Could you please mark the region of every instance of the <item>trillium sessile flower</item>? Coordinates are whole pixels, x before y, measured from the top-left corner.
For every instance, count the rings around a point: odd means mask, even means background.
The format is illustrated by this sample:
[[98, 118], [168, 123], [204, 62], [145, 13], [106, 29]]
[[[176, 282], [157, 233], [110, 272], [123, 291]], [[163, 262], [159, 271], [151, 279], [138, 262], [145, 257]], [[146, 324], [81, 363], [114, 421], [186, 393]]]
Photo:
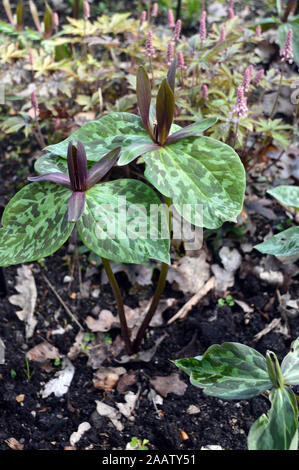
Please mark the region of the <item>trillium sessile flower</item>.
[[28, 180], [32, 182], [39, 181], [47, 181], [55, 183], [70, 189], [72, 193], [68, 203], [68, 218], [70, 222], [76, 222], [81, 218], [84, 211], [86, 197], [85, 192], [100, 181], [114, 165], [119, 157], [120, 147], [113, 150], [107, 154], [88, 171], [86, 154], [83, 143], [78, 139], [77, 147], [73, 145], [73, 140], [70, 140], [68, 147], [67, 161], [68, 167], [68, 175], [62, 172], [54, 172], [35, 177], [29, 177]]

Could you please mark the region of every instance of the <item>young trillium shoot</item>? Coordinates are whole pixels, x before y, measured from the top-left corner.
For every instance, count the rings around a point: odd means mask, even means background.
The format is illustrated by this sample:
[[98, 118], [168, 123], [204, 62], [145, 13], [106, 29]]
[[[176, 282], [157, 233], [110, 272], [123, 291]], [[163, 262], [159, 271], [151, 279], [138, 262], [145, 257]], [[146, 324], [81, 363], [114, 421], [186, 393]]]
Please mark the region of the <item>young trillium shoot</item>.
[[289, 354], [285, 357], [280, 366], [276, 355], [269, 350], [266, 354], [266, 358], [254, 349], [238, 343], [226, 343], [210, 346], [203, 355], [198, 357], [174, 360], [175, 364], [190, 376], [190, 382], [197, 387], [202, 388], [205, 394], [227, 400], [239, 400], [248, 399], [270, 390], [269, 398], [271, 403], [271, 407], [268, 413], [261, 416], [251, 427], [248, 438], [248, 450], [298, 450], [298, 413], [297, 398], [291, 387], [299, 384], [299, 337], [293, 342]]
[[57, 158], [65, 155], [68, 143], [71, 138], [79, 139], [84, 143], [88, 161], [96, 161], [103, 155], [117, 146], [122, 146], [117, 164], [121, 166], [126, 165], [141, 156], [145, 164], [145, 177], [162, 195], [171, 199], [180, 215], [186, 220], [194, 225], [209, 228], [218, 228], [226, 221], [235, 221], [242, 209], [245, 187], [245, 171], [238, 155], [231, 147], [215, 139], [203, 136], [203, 132], [215, 124], [217, 118], [211, 117], [203, 119], [183, 128], [173, 123], [175, 107], [176, 58], [169, 68], [168, 75], [160, 84], [155, 104], [153, 107], [150, 78], [142, 65], [137, 71], [136, 92], [140, 117], [129, 113], [114, 113], [104, 116], [97, 121], [89, 122], [64, 141], [46, 148], [50, 153], [36, 163], [36, 171], [40, 174], [44, 166], [57, 166]]
[[[74, 147], [72, 139], [67, 146], [67, 165], [57, 163], [54, 171], [53, 164], [44, 166], [48, 171], [40, 176], [27, 178], [33, 183], [26, 186], [13, 197], [6, 207], [1, 220], [2, 226], [0, 230], [0, 266], [7, 266], [36, 260], [50, 255], [59, 249], [69, 237], [75, 226], [83, 243], [92, 251], [102, 257], [120, 262], [137, 263], [145, 263], [151, 257], [169, 264], [169, 232], [165, 233], [167, 222], [166, 212], [162, 214], [162, 223], [155, 233], [155, 237], [150, 238], [151, 206], [160, 206], [160, 200], [154, 191], [147, 185], [137, 180], [125, 179], [101, 182], [119, 158], [120, 150], [119, 146], [109, 152], [88, 170], [85, 147], [79, 139]], [[138, 209], [143, 214], [142, 234], [138, 232]]]

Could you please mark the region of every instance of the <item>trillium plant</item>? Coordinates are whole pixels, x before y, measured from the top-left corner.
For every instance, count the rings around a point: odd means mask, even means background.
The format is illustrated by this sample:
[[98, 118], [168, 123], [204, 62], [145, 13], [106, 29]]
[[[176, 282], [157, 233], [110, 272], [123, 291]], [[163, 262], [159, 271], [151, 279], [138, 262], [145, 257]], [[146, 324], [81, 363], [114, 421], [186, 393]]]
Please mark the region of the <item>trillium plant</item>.
[[[112, 113], [87, 123], [62, 142], [46, 147], [46, 153], [36, 161], [35, 170], [40, 176], [29, 178], [32, 183], [24, 188], [11, 199], [4, 212], [0, 232], [0, 267], [36, 260], [52, 254], [62, 246], [75, 227], [84, 245], [101, 257], [117, 301], [123, 337], [128, 353], [137, 352], [164, 289], [170, 260], [171, 211], [166, 208], [174, 207], [183, 219], [194, 226], [212, 228], [218, 228], [226, 221], [235, 221], [242, 208], [245, 188], [245, 172], [238, 155], [231, 147], [212, 138], [204, 136], [203, 132], [217, 121], [212, 117], [203, 119], [183, 128], [174, 124], [176, 59], [170, 65], [167, 76], [159, 85], [155, 103], [152, 98], [151, 83], [144, 67], [139, 67], [136, 79], [136, 93], [140, 116], [128, 113]], [[136, 338], [132, 341], [127, 325], [120, 291], [108, 260], [138, 264], [146, 264], [150, 258], [162, 262], [157, 288]], [[144, 177], [149, 184], [127, 178], [107, 181], [107, 174], [114, 165], [122, 166], [128, 165], [139, 157], [137, 163], [144, 163]], [[163, 199], [165, 204], [159, 214], [162, 223], [152, 228], [151, 207], [160, 205]], [[143, 229], [136, 230], [136, 226], [142, 218]]]
[[226, 343], [210, 346], [203, 355], [192, 358], [179, 359], [173, 362], [190, 376], [190, 381], [193, 385], [202, 389], [206, 395], [220, 398], [224, 400], [240, 400], [249, 399], [267, 391], [271, 405], [269, 412], [263, 415], [255, 421], [250, 430], [248, 437], [248, 450], [298, 450], [298, 405], [299, 397], [292, 391], [292, 386], [299, 385], [299, 337], [293, 343], [289, 352], [280, 366], [276, 355], [268, 350], [265, 357], [250, 347], [237, 343]]

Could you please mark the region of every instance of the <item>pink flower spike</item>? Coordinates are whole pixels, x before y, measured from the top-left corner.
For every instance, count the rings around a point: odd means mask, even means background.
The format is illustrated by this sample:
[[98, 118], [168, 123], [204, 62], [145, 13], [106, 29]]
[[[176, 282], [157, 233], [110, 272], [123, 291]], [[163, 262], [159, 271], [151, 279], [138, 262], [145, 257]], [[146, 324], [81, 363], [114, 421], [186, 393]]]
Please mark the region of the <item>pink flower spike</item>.
[[261, 25], [258, 25], [256, 29], [256, 36], [260, 38], [262, 37], [262, 30]]
[[145, 46], [146, 51], [146, 55], [149, 57], [153, 57], [155, 52], [155, 50], [153, 46], [152, 30], [149, 30], [148, 33]]
[[242, 85], [244, 89], [245, 94], [246, 93], [248, 92], [251, 80], [252, 70], [253, 72], [253, 67], [251, 64], [245, 71], [243, 80]]
[[238, 118], [247, 116], [248, 112], [247, 101], [245, 96], [244, 95], [244, 89], [242, 85], [240, 85], [237, 90], [237, 100], [232, 110], [232, 114], [236, 114]]
[[181, 32], [181, 27], [182, 23], [180, 19], [178, 19], [176, 23], [175, 28], [173, 35], [173, 40], [175, 41], [179, 41]]
[[207, 36], [206, 25], [206, 12], [207, 11], [203, 10], [201, 15], [200, 22], [200, 38], [203, 43], [205, 41]]
[[31, 96], [31, 101], [32, 107], [36, 116], [39, 114], [39, 109], [36, 95], [35, 91], [32, 91]]
[[141, 12], [140, 19], [140, 26], [142, 26], [142, 24], [146, 21], [147, 13], [145, 10]]
[[218, 43], [219, 44], [223, 43], [226, 39], [226, 32], [225, 25], [223, 25], [220, 32], [220, 37]]
[[232, 7], [229, 7], [228, 10], [228, 15], [229, 19], [233, 19], [235, 16], [234, 11]]
[[88, 2], [89, 1], [84, 1], [83, 5], [83, 9], [84, 19], [86, 21], [89, 19], [90, 15], [90, 6]]
[[205, 84], [203, 84], [202, 87], [202, 96], [204, 100], [204, 101], [208, 101], [208, 86]]
[[180, 50], [177, 55], [177, 65], [179, 69], [183, 70], [187, 68], [187, 67], [184, 62], [184, 59], [183, 54]]
[[157, 17], [158, 15], [158, 4], [156, 1], [153, 6], [151, 16], [153, 17]]
[[168, 23], [169, 27], [175, 27], [175, 24], [174, 17], [172, 9], [169, 9], [168, 12]]
[[30, 48], [29, 51], [29, 62], [32, 67], [34, 64], [34, 52], [32, 48]]
[[59, 26], [59, 17], [57, 12], [54, 12], [53, 15], [53, 21], [56, 28], [60, 27]]
[[289, 29], [287, 35], [285, 43], [283, 48], [280, 53], [282, 63], [283, 62], [289, 62], [289, 64], [292, 64], [293, 63], [293, 59], [294, 57], [292, 45], [293, 33], [292, 29]]
[[257, 86], [264, 76], [264, 69], [260, 69], [256, 74], [254, 79], [253, 82], [254, 85]]
[[170, 66], [174, 58], [174, 45], [172, 41], [170, 41], [168, 45], [166, 58], [167, 60], [167, 66]]
[[232, 8], [233, 8], [234, 4], [234, 0], [230, 0], [229, 3], [229, 7]]

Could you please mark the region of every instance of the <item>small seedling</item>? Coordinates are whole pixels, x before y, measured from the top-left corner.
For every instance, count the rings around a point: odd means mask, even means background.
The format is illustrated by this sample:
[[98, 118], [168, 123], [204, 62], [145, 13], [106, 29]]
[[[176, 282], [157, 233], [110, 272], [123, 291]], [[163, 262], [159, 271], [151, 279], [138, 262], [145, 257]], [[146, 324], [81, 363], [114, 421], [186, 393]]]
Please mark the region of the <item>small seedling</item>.
[[25, 356], [25, 360], [26, 366], [25, 374], [27, 378], [28, 382], [30, 381], [35, 372], [33, 369], [31, 372], [29, 364], [29, 360], [28, 360], [27, 356]]
[[280, 365], [276, 356], [273, 352], [267, 350], [266, 357], [248, 346], [233, 342], [220, 345], [211, 345], [203, 355], [192, 358], [175, 360], [175, 364], [190, 376], [191, 384], [203, 389], [204, 394], [226, 400], [242, 400], [251, 398], [270, 390], [269, 397], [271, 407], [267, 414], [264, 414], [254, 422], [249, 432], [248, 439], [248, 450], [298, 450], [298, 405], [299, 397], [292, 391], [292, 386], [299, 385], [299, 336], [293, 343], [289, 352]]
[[11, 378], [14, 379], [16, 378], [17, 374], [15, 370], [13, 369], [11, 369], [10, 372]]
[[231, 307], [235, 305], [235, 301], [234, 303], [233, 298], [231, 295], [228, 295], [224, 298], [222, 298], [218, 299], [218, 305], [222, 307], [225, 306], [229, 306]]
[[83, 339], [83, 343], [81, 343], [81, 348], [84, 354], [88, 355], [88, 352], [91, 347], [90, 343], [95, 340], [95, 336], [93, 333], [89, 332], [86, 332]]
[[147, 443], [148, 445], [149, 441], [148, 439], [142, 439], [144, 440], [139, 439], [136, 437], [132, 437], [131, 441], [129, 444], [133, 450], [148, 450]]

